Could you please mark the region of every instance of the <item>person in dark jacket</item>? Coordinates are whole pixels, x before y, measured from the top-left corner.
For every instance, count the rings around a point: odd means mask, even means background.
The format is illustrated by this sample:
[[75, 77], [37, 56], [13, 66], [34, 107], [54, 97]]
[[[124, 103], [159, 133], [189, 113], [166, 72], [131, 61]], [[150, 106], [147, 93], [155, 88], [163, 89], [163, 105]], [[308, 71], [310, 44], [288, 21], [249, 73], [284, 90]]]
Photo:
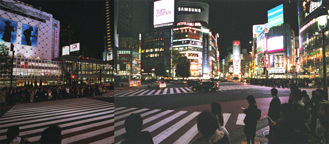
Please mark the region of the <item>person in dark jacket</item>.
[[257, 104], [255, 100], [254, 96], [250, 95], [245, 99], [247, 99], [249, 106], [247, 109], [242, 108], [246, 116], [244, 120], [245, 126], [244, 131], [247, 138], [247, 143], [250, 144], [250, 139], [252, 143], [253, 144], [255, 143], [254, 139], [256, 134], [256, 129], [257, 121], [260, 119], [261, 115], [261, 110], [257, 108]]
[[39, 140], [40, 144], [61, 144], [62, 142], [62, 138], [61, 134], [62, 130], [59, 126], [55, 125], [53, 125], [49, 127], [44, 130], [41, 134], [41, 136]]
[[141, 131], [142, 129], [143, 121], [142, 117], [138, 114], [134, 114], [134, 113], [128, 116], [125, 121], [124, 124], [126, 132], [123, 136], [122, 135], [123, 141], [120, 143], [123, 144], [133, 144], [131, 143], [138, 144], [153, 144], [152, 136], [151, 136], [150, 132], [146, 131]]
[[273, 132], [272, 127], [270, 124], [271, 120], [277, 121], [280, 117], [280, 108], [281, 102], [277, 95], [278, 94], [278, 90], [274, 88], [272, 89], [271, 90], [271, 95], [273, 98], [270, 103], [269, 107], [268, 114], [269, 119], [268, 119], [270, 127], [269, 135], [267, 137], [269, 138], [272, 132]]

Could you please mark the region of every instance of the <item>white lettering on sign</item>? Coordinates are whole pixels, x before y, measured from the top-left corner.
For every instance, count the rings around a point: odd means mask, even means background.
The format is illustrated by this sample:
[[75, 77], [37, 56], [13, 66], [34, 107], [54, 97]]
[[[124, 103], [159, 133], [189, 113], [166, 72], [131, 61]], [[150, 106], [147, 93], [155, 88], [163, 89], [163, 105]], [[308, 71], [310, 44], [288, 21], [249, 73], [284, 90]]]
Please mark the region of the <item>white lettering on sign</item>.
[[198, 22], [196, 23], [184, 22], [181, 22], [177, 23], [177, 26], [187, 25], [188, 26], [202, 26], [202, 24]]

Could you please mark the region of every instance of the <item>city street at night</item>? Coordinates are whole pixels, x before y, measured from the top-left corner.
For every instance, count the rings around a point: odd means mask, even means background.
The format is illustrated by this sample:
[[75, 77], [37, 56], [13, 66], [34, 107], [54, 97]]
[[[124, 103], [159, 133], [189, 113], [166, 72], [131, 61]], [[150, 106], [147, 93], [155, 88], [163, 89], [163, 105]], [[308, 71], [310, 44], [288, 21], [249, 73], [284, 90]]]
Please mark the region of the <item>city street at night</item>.
[[[177, 86], [173, 85], [169, 88], [167, 88], [168, 93], [163, 94], [163, 90], [157, 91], [159, 90], [143, 89], [135, 89], [125, 90], [126, 94], [118, 89], [115, 93], [115, 103], [116, 107], [115, 112], [115, 142], [118, 143], [123, 139], [121, 137], [124, 132], [123, 120], [132, 113], [138, 113], [144, 118], [143, 129], [144, 130], [150, 131], [155, 143], [186, 143], [191, 142], [201, 135], [198, 131], [196, 125], [196, 118], [199, 113], [205, 110], [211, 111], [210, 104], [213, 102], [219, 102], [222, 106], [224, 121], [224, 125], [229, 132], [232, 143], [237, 143], [244, 140], [245, 136], [243, 132], [244, 125], [243, 120], [245, 116], [240, 107], [248, 107], [248, 102], [244, 99], [249, 95], [253, 95], [256, 99], [257, 104], [259, 109], [261, 109], [261, 118], [258, 123], [258, 130], [265, 128], [268, 124], [266, 119], [270, 101], [272, 98], [270, 94], [271, 87], [259, 86], [244, 83], [222, 82], [219, 90], [215, 92], [198, 92], [188, 91], [190, 88], [186, 86], [178, 85]], [[290, 89], [286, 88], [277, 88], [279, 92], [278, 95], [280, 98], [282, 103], [287, 103], [290, 92]], [[307, 89], [307, 91], [310, 95], [312, 89]], [[170, 93], [170, 89], [174, 89], [174, 93]], [[149, 95], [138, 95], [141, 93], [147, 94]], [[181, 91], [181, 89], [187, 90], [185, 92]]]

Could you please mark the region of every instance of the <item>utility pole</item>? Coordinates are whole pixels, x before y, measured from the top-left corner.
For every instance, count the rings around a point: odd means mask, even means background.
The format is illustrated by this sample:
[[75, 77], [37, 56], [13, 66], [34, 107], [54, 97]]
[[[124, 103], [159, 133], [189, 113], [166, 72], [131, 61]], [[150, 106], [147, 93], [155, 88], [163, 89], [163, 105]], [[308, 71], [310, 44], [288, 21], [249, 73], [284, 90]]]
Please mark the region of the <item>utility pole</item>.
[[11, 50], [13, 53], [12, 54], [11, 67], [11, 72], [10, 83], [10, 87], [12, 87], [13, 75], [13, 63], [15, 51], [14, 50], [14, 46], [12, 42], [11, 45]]

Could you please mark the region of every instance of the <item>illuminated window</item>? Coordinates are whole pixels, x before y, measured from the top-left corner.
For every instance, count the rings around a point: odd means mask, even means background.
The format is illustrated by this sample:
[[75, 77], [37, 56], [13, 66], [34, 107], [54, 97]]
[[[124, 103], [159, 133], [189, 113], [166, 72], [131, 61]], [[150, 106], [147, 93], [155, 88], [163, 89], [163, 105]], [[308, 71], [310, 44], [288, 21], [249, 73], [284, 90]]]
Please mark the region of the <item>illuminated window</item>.
[[146, 49], [146, 52], [149, 52], [149, 49]]
[[154, 54], [154, 57], [159, 57], [159, 56], [158, 52], [157, 54]]
[[145, 51], [146, 50], [141, 50], [141, 53], [144, 53]]
[[159, 48], [155, 48], [155, 52], [159, 51]]
[[164, 49], [162, 48], [160, 48], [160, 51], [164, 51]]
[[150, 57], [154, 57], [154, 54], [150, 54]]

